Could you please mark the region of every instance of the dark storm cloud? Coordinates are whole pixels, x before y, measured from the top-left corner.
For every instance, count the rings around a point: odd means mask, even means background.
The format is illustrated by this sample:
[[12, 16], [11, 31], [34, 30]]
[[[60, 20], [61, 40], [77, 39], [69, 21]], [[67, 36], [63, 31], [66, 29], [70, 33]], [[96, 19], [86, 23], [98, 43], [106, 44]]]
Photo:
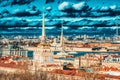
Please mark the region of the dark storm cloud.
[[20, 5], [24, 4], [28, 4], [32, 2], [33, 1], [35, 0], [13, 0], [11, 4], [12, 5], [19, 4]]
[[90, 19], [92, 20], [86, 19], [81, 19], [83, 20], [79, 20], [72, 22], [74, 21], [70, 21], [65, 24], [67, 26], [68, 26], [73, 29], [77, 29], [77, 28], [86, 26], [93, 27], [109, 27], [116, 26], [115, 21], [116, 20], [94, 20]]
[[11, 16], [10, 12], [6, 9], [3, 9], [0, 13], [0, 17], [3, 18], [3, 17], [7, 17]]
[[[84, 19], [76, 20], [78, 19], [74, 20], [68, 20], [70, 21], [64, 20], [63, 22], [64, 26], [65, 26], [72, 29], [76, 29], [88, 26], [89, 27], [109, 27], [116, 26], [116, 23], [115, 25], [116, 21], [114, 20], [100, 20], [88, 19]], [[25, 20], [27, 19], [16, 18], [12, 18], [14, 19], [1, 19], [0, 22], [0, 28], [3, 29], [12, 28], [21, 27], [25, 28], [29, 27], [33, 28], [31, 27], [36, 27], [37, 28], [42, 26], [42, 21], [40, 20], [34, 20], [36, 21], [29, 19]], [[46, 20], [45, 23], [46, 28], [47, 27], [51, 27], [55, 26], [57, 28], [61, 28], [61, 22], [63, 21], [59, 20]]]
[[30, 21], [29, 23], [28, 21], [28, 26], [31, 27], [38, 27], [42, 24], [38, 21]]
[[1, 18], [6, 17], [11, 17], [15, 16], [19, 17], [32, 16], [37, 16], [42, 12], [40, 10], [35, 7], [37, 6], [27, 6], [29, 7], [24, 9], [23, 7], [22, 9], [16, 8], [11, 11], [8, 9], [4, 9], [0, 11], [0, 16]]
[[24, 20], [12, 19], [9, 20], [7, 19], [3, 20], [0, 20], [0, 28], [4, 28], [13, 27], [24, 27], [28, 25], [26, 21], [27, 20]]
[[1, 7], [5, 7], [9, 5], [12, 6], [17, 5], [21, 5], [28, 4], [36, 0], [0, 0], [0, 5]]
[[[89, 24], [89, 25], [99, 27], [108, 27], [109, 26], [107, 21], [91, 21]], [[111, 25], [110, 24], [110, 26], [111, 26]]]
[[[120, 7], [116, 6], [117, 5], [108, 6], [104, 6], [96, 8], [90, 6], [85, 2], [74, 3], [70, 2], [63, 2], [58, 6], [59, 10], [55, 10], [54, 7], [50, 6], [47, 7], [45, 13], [45, 18], [47, 19], [45, 23], [45, 25], [49, 27], [50, 26], [57, 26], [55, 27], [60, 28], [61, 26], [61, 22], [62, 18], [72, 18], [73, 20], [69, 20], [64, 22], [64, 25], [69, 27], [73, 29], [74, 29], [85, 26], [93, 27], [108, 27], [115, 26], [115, 20], [109, 20], [111, 19], [105, 20], [104, 18], [100, 20], [88, 19], [91, 18], [98, 18], [105, 17], [110, 18], [112, 16], [120, 15]], [[33, 20], [26, 20], [32, 18], [32, 19], [36, 19], [36, 18], [40, 17], [40, 19], [42, 19], [41, 16], [42, 17], [40, 13], [41, 13], [40, 10], [42, 9], [36, 9], [39, 7], [35, 7], [38, 5], [32, 6], [28, 5], [27, 7], [21, 8], [17, 8], [19, 9], [14, 8], [12, 9], [16, 9], [11, 11], [8, 9], [9, 10], [5, 9], [1, 11], [0, 16], [0, 17], [5, 19], [0, 20], [0, 28], [13, 27], [41, 27], [42, 21], [40, 20], [35, 21]], [[74, 21], [74, 19], [75, 18], [84, 18], [86, 19], [78, 20]], [[13, 19], [12, 20], [8, 20], [7, 17], [13, 17]], [[21, 19], [14, 19], [14, 17], [18, 17]], [[17, 6], [19, 6], [18, 4]]]
[[102, 15], [105, 16], [113, 16], [120, 15], [120, 6], [113, 5], [111, 6], [104, 6], [97, 10], [98, 13], [101, 13], [101, 17]]
[[115, 21], [111, 20], [101, 20], [99, 21], [90, 21], [88, 25], [90, 26], [101, 27], [110, 27], [115, 26]]
[[[35, 20], [35, 21], [30, 19], [26, 20], [27, 19], [15, 18], [10, 18], [12, 19], [3, 18], [5, 19], [1, 19], [0, 22], [0, 28], [6, 29], [4, 28], [18, 27], [41, 27], [42, 25], [42, 21], [40, 20]], [[47, 20], [49, 21], [45, 21], [45, 26], [52, 26], [61, 27], [61, 21], [59, 20]]]
[[54, 0], [46, 0], [45, 4], [46, 2], [46, 4], [56, 1]]
[[[54, 20], [50, 19], [46, 21], [45, 22], [45, 26], [48, 27], [54, 26], [58, 28], [62, 27], [61, 26], [61, 20]], [[30, 21], [26, 22], [28, 23], [28, 27], [41, 27], [42, 25], [42, 21], [41, 20], [39, 21]]]

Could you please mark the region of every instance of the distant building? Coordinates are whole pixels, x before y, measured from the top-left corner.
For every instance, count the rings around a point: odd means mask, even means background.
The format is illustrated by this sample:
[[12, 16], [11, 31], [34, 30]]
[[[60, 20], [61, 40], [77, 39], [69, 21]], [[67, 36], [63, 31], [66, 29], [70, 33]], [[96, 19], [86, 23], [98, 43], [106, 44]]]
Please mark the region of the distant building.
[[108, 56], [102, 61], [104, 62], [108, 62], [111, 63], [109, 62], [116, 63], [120, 63], [120, 56], [116, 54], [112, 54]]
[[23, 56], [28, 57], [28, 50], [22, 49], [24, 48], [16, 47], [16, 48], [12, 46], [14, 45], [8, 45], [6, 46], [1, 46], [0, 49], [0, 56], [8, 56], [8, 55], [12, 56], [16, 55], [19, 56]]
[[75, 64], [73, 64], [75, 68], [78, 68], [78, 66], [81, 67], [96, 67], [100, 66], [100, 61], [98, 57], [94, 56], [84, 55], [86, 56], [81, 56], [80, 60], [79, 58], [75, 58], [74, 63]]

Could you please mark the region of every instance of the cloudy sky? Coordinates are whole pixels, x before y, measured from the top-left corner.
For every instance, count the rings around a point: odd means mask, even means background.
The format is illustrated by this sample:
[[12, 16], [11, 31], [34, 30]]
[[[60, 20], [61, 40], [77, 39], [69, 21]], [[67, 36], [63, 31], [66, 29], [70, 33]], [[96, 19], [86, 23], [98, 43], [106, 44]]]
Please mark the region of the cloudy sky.
[[76, 34], [74, 35], [85, 34], [99, 35], [97, 34], [106, 35], [114, 35], [115, 33], [116, 25], [116, 21], [119, 25], [120, 23], [120, 4], [119, 6], [120, 0], [0, 0], [0, 34], [12, 34], [10, 35], [16, 34], [16, 33], [20, 35], [23, 34], [40, 35], [41, 33], [41, 27], [42, 21], [41, 23], [43, 8], [44, 6], [45, 20], [45, 24], [47, 31], [50, 35], [58, 34], [59, 35], [60, 34], [61, 22], [63, 22], [64, 27], [64, 31], [66, 35], [71, 35]]

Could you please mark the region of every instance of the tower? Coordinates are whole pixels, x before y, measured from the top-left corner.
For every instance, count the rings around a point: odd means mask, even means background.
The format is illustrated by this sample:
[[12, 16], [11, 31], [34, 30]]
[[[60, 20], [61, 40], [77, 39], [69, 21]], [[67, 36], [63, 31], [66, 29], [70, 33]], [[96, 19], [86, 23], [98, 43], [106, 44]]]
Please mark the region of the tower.
[[43, 16], [42, 21], [42, 30], [41, 41], [37, 46], [37, 47], [34, 51], [34, 59], [36, 63], [39, 63], [44, 64], [49, 63], [53, 61], [53, 53], [50, 48], [50, 44], [46, 42], [46, 38], [45, 29], [45, 24], [44, 11], [42, 15]]

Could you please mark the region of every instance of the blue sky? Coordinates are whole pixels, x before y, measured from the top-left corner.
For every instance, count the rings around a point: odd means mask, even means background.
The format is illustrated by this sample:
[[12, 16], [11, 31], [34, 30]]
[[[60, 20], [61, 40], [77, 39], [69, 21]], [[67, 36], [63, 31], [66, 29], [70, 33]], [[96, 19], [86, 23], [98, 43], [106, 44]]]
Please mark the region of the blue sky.
[[[36, 34], [41, 34], [41, 27], [42, 21], [41, 23], [42, 17], [42, 10], [43, 5], [45, 7], [44, 11], [46, 20], [46, 28], [48, 33], [52, 34], [56, 33], [50, 30], [56, 30], [58, 34], [60, 33], [61, 23], [61, 21], [63, 21], [64, 27], [66, 34], [71, 35], [72, 33], [77, 34], [86, 33], [90, 33], [94, 34], [98, 33], [114, 35], [115, 34], [116, 24], [116, 17], [120, 18], [120, 4], [119, 6], [120, 0], [23, 0], [16, 0], [18, 1], [12, 0], [8, 0], [10, 1], [5, 0], [1, 0], [0, 5], [0, 33], [2, 34], [11, 33], [27, 33], [31, 32], [35, 30], [36, 32]], [[120, 22], [118, 19], [118, 24], [120, 24]], [[110, 32], [105, 32], [109, 30]]]

